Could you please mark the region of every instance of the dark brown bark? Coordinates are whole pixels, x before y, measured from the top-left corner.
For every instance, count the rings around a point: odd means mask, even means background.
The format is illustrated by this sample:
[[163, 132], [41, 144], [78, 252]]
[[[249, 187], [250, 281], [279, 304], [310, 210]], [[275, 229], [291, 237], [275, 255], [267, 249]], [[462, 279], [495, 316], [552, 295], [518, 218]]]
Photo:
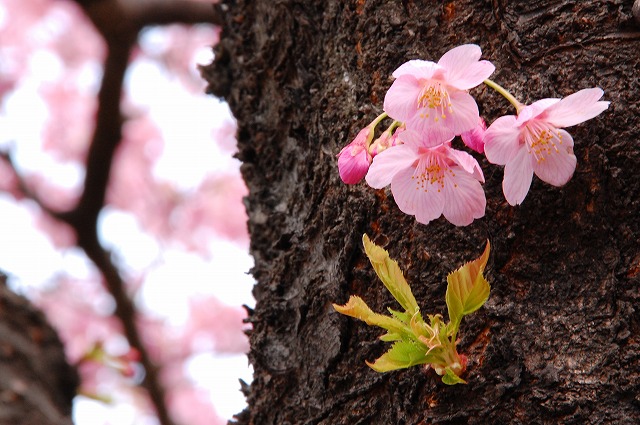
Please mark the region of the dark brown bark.
[[11, 292], [5, 285], [5, 276], [0, 273], [0, 425], [71, 425], [71, 405], [78, 383], [78, 376], [76, 370], [69, 366], [66, 361], [63, 347], [56, 333], [47, 322], [42, 314], [34, 309], [27, 300]]
[[[237, 417], [240, 424], [491, 424], [496, 423], [640, 424], [639, 222], [640, 58], [640, 24], [633, 18], [631, 0], [428, 1], [240, 0], [222, 2], [227, 11], [223, 39], [216, 52], [216, 62], [203, 71], [213, 93], [225, 97], [239, 122], [239, 156], [250, 192], [248, 201], [257, 305], [250, 318], [252, 324], [250, 360], [255, 369], [254, 381], [247, 391], [249, 407]], [[462, 229], [440, 219], [424, 227], [399, 211], [388, 191], [341, 184], [334, 155], [380, 112], [393, 69], [410, 58], [436, 60], [447, 50], [462, 43], [477, 43], [498, 69], [492, 77], [525, 103], [546, 97], [562, 97], [583, 88], [601, 86], [612, 106], [602, 116], [569, 130], [576, 142], [577, 170], [571, 182], [559, 189], [535, 179], [523, 206], [513, 208], [507, 204], [501, 192], [502, 170], [478, 157], [486, 174], [487, 216]], [[350, 293], [362, 296], [377, 312], [394, 305], [365, 259], [359, 240], [365, 232], [398, 259], [424, 311], [444, 313], [445, 274], [479, 254], [488, 237], [493, 247], [488, 276], [493, 291], [486, 306], [461, 324], [461, 351], [469, 354], [468, 385], [448, 387], [419, 367], [379, 375], [363, 363], [382, 354], [385, 344], [376, 340], [381, 331], [333, 312], [331, 302], [345, 303]], [[483, 115], [490, 121], [514, 110], [498, 94], [481, 87], [473, 90]]]

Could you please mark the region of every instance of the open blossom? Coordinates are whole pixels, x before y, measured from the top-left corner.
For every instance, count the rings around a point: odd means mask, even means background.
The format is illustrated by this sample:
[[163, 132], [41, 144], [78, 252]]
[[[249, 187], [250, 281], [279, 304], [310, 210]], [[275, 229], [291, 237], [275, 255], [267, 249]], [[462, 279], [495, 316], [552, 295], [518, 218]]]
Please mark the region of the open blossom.
[[400, 210], [407, 214], [414, 215], [419, 223], [426, 224], [442, 215], [454, 225], [463, 226], [470, 224], [473, 220], [485, 216], [486, 198], [480, 183], [485, 181], [478, 162], [468, 153], [451, 148], [450, 140], [443, 143], [434, 143], [429, 134], [419, 134], [410, 130], [405, 130], [397, 136], [405, 143], [386, 149], [375, 157], [366, 177], [367, 184], [377, 189], [390, 185], [395, 200]]
[[479, 119], [478, 106], [468, 90], [479, 85], [496, 70], [493, 64], [485, 60], [480, 61], [481, 49], [478, 45], [469, 44], [456, 47], [444, 54], [437, 63], [421, 60], [410, 60], [394, 71], [393, 75], [396, 79], [388, 91], [384, 101], [384, 110], [394, 119], [405, 123], [408, 128], [421, 133], [427, 131], [441, 142], [475, 128]]
[[338, 155], [338, 166], [340, 176], [344, 183], [349, 184], [356, 184], [362, 180], [366, 174], [372, 161], [372, 157], [368, 150], [369, 145], [373, 136], [373, 129], [369, 126], [362, 129], [353, 141], [343, 148]]
[[555, 186], [563, 186], [572, 176], [576, 166], [576, 158], [573, 152], [574, 143], [570, 134], [562, 129], [583, 122], [596, 116], [608, 108], [609, 102], [599, 100], [603, 95], [601, 88], [592, 88], [579, 91], [563, 99], [543, 99], [522, 108], [517, 117], [512, 115], [500, 117], [490, 126], [485, 135], [485, 154], [490, 162], [500, 165], [505, 165], [503, 185], [503, 192], [510, 205], [521, 204], [528, 192], [534, 172], [541, 180]]

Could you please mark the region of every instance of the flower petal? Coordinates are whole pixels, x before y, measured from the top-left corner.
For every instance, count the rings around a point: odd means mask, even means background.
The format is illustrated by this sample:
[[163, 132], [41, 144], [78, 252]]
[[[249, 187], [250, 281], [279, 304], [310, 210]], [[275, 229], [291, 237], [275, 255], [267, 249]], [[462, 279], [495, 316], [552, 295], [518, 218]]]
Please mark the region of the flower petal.
[[479, 61], [481, 54], [481, 50], [479, 46], [472, 44], [467, 44], [456, 47], [450, 50], [443, 55], [437, 64], [446, 69], [445, 77], [448, 84], [462, 90], [466, 90], [475, 87], [480, 84], [494, 72], [495, 66], [488, 61]]
[[352, 148], [347, 150], [348, 146], [339, 154], [338, 163], [339, 173], [343, 182], [347, 184], [358, 184], [365, 176], [370, 166], [371, 160], [371, 156], [364, 147], [357, 151]]
[[400, 171], [407, 168], [411, 168], [411, 166], [418, 158], [417, 153], [414, 147], [410, 145], [403, 144], [391, 147], [375, 156], [366, 176], [366, 181], [372, 188], [379, 189], [384, 187], [390, 184], [394, 176]]
[[407, 130], [398, 136], [403, 142], [407, 143], [407, 135], [403, 135], [408, 131], [411, 131], [415, 134], [417, 134], [420, 140], [419, 144], [426, 147], [434, 147], [452, 139], [456, 136], [449, 128], [442, 124], [442, 120], [435, 121], [431, 116], [427, 116], [429, 109], [423, 108], [412, 118], [406, 122]]
[[422, 87], [418, 80], [413, 75], [402, 75], [395, 80], [385, 95], [383, 110], [392, 118], [399, 121], [407, 121], [415, 115], [418, 109], [418, 97]]
[[447, 126], [455, 135], [459, 135], [466, 131], [472, 130], [478, 124], [479, 118], [479, 114], [478, 107], [475, 100], [468, 92], [460, 90], [450, 90], [449, 92], [451, 105], [453, 112], [448, 114], [446, 118], [441, 120], [443, 124]]
[[517, 120], [518, 125], [524, 125], [528, 121], [533, 119], [541, 115], [546, 109], [560, 101], [560, 99], [554, 98], [546, 98], [537, 101], [529, 105], [524, 106], [518, 115]]
[[416, 59], [406, 62], [395, 70], [392, 74], [394, 78], [398, 78], [404, 75], [411, 75], [418, 79], [424, 78], [425, 79], [431, 79], [436, 71], [441, 70], [440, 66], [434, 62], [421, 60]]
[[400, 210], [407, 214], [414, 215], [419, 223], [426, 224], [430, 221], [439, 217], [442, 213], [444, 202], [444, 196], [438, 183], [432, 184], [426, 181], [424, 186], [418, 185], [414, 177], [415, 168], [410, 168], [402, 171], [395, 175], [391, 183], [391, 190], [395, 200]]
[[509, 204], [514, 206], [522, 203], [527, 194], [531, 184], [533, 173], [532, 158], [523, 144], [519, 149], [516, 154], [506, 165], [504, 170], [503, 191], [505, 197]]
[[483, 118], [480, 117], [477, 125], [473, 129], [464, 132], [460, 135], [462, 140], [466, 146], [479, 153], [484, 153], [484, 136], [486, 132], [486, 124]]
[[447, 156], [455, 162], [467, 173], [480, 182], [484, 183], [484, 177], [481, 169], [476, 159], [472, 156], [466, 152], [450, 148], [448, 151]]
[[567, 183], [570, 179], [575, 171], [577, 160], [573, 152], [573, 140], [570, 134], [563, 130], [557, 130], [561, 137], [561, 142], [556, 141], [555, 147], [558, 149], [551, 149], [542, 160], [533, 163], [533, 169], [536, 175], [542, 180], [554, 186], [561, 186]]
[[516, 121], [516, 117], [512, 115], [500, 117], [493, 122], [487, 130], [484, 137], [484, 148], [487, 159], [494, 164], [503, 165], [507, 163], [517, 154], [520, 144], [520, 130], [517, 126]]
[[608, 108], [610, 102], [598, 100], [605, 94], [601, 88], [590, 88], [581, 90], [568, 96], [546, 110], [544, 116], [544, 120], [557, 127], [569, 127], [593, 118]]
[[476, 179], [459, 167], [454, 166], [452, 169], [453, 175], [448, 177], [445, 183], [444, 194], [445, 192], [445, 202], [443, 212], [446, 219], [456, 226], [464, 226], [468, 225], [475, 219], [483, 217], [485, 213], [486, 203], [486, 197], [481, 185]]

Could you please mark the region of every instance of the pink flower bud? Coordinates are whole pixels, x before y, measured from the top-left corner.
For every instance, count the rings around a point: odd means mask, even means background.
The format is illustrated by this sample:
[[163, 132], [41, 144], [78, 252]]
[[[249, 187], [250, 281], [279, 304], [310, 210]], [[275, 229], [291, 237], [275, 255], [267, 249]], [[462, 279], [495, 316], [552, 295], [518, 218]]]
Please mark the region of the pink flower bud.
[[398, 139], [398, 134], [405, 130], [404, 126], [397, 128], [392, 126], [381, 134], [380, 137], [373, 141], [373, 142], [369, 148], [369, 153], [374, 157], [378, 154], [387, 149], [398, 144], [402, 144], [402, 140]]
[[128, 363], [123, 365], [122, 366], [119, 370], [121, 375], [124, 377], [128, 378], [132, 378], [136, 375], [136, 371], [135, 367], [131, 364]]
[[338, 155], [338, 166], [340, 176], [344, 183], [349, 184], [356, 184], [362, 180], [367, 173], [372, 160], [372, 156], [368, 151], [368, 144], [372, 136], [372, 130], [369, 126], [360, 131], [354, 140], [342, 149]]
[[486, 131], [486, 124], [482, 117], [480, 117], [477, 126], [474, 128], [461, 134], [461, 137], [465, 145], [470, 148], [479, 153], [484, 153], [484, 135]]
[[398, 137], [402, 132], [406, 130], [406, 126], [404, 124], [396, 128], [396, 129], [391, 137], [388, 142], [390, 148], [391, 147], [398, 145], [403, 144], [402, 140]]

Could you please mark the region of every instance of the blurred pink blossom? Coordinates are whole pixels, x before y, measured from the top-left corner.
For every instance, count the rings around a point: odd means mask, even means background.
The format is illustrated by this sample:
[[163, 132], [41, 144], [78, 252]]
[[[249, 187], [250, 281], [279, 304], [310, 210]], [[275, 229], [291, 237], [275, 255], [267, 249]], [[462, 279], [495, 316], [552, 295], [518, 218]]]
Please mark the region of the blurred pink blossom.
[[97, 97], [81, 93], [75, 85], [64, 83], [48, 83], [40, 87], [40, 91], [43, 99], [50, 105], [48, 118], [42, 133], [44, 149], [52, 153], [58, 160], [65, 161], [85, 162], [94, 127], [94, 120], [97, 107]]
[[181, 334], [183, 343], [191, 346], [194, 351], [211, 350], [217, 353], [248, 353], [249, 346], [248, 337], [242, 332], [246, 325], [242, 322], [246, 317], [246, 311], [240, 307], [225, 305], [213, 296], [193, 298], [190, 303], [190, 318]]
[[178, 423], [193, 425], [223, 425], [227, 424], [227, 420], [219, 417], [212, 404], [207, 392], [203, 389], [195, 387], [191, 385], [171, 386], [167, 396], [169, 409], [171, 414]]

